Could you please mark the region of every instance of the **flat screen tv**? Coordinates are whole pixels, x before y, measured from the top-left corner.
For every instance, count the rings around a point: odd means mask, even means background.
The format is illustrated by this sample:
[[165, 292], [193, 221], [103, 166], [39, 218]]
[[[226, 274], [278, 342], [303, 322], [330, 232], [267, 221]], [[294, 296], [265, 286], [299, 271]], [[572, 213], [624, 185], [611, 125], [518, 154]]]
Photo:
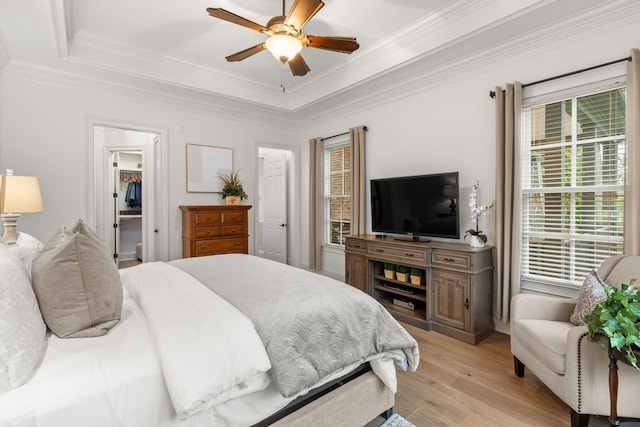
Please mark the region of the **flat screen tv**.
[[371, 179], [371, 200], [372, 232], [387, 234], [410, 234], [414, 240], [419, 240], [419, 236], [424, 236], [459, 239], [460, 235], [458, 207], [459, 187], [458, 172], [377, 179]]

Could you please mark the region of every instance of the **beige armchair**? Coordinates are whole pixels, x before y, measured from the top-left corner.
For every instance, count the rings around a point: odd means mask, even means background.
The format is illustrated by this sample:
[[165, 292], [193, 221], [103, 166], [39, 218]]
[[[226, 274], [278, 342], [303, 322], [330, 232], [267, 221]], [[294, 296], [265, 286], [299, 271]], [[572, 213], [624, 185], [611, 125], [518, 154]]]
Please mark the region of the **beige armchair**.
[[[608, 367], [609, 361], [606, 349], [587, 339], [587, 326], [574, 326], [569, 320], [575, 306], [576, 300], [530, 294], [518, 294], [511, 300], [511, 347], [516, 375], [522, 378], [525, 366], [571, 408], [571, 427], [588, 427], [589, 414], [609, 416], [610, 406], [608, 378], [609, 371]], [[637, 401], [640, 390], [640, 372], [622, 363], [618, 363], [619, 368], [618, 375], [619, 381], [617, 410], [618, 416], [640, 418], [640, 406]], [[605, 260], [597, 271], [600, 278], [610, 285], [618, 285], [640, 277], [640, 256], [615, 256]]]

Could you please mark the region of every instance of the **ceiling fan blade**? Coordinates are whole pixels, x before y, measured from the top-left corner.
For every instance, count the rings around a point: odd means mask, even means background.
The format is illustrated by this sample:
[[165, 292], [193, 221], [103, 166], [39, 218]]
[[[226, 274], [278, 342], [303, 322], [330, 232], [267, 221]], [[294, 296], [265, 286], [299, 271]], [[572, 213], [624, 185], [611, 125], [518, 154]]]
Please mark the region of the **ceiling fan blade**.
[[232, 62], [241, 61], [255, 54], [260, 52], [266, 48], [264, 42], [254, 46], [226, 57], [226, 61]]
[[306, 37], [308, 41], [307, 47], [334, 51], [349, 54], [358, 49], [359, 45], [355, 37], [331, 37], [307, 35]]
[[291, 71], [294, 76], [303, 76], [307, 74], [310, 70], [307, 64], [299, 53], [296, 56], [288, 61]]
[[323, 1], [319, 0], [295, 0], [285, 20], [285, 24], [293, 27], [299, 31], [324, 5]]
[[209, 15], [232, 23], [246, 27], [255, 31], [265, 33], [269, 31], [267, 28], [261, 25], [221, 8], [206, 8]]

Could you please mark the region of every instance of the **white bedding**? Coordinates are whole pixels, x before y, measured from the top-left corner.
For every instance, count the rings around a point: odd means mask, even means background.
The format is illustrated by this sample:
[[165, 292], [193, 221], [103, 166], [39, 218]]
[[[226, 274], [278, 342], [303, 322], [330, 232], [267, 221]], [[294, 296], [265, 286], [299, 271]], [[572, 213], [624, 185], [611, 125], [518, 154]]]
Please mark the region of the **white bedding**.
[[[123, 306], [122, 318], [119, 324], [103, 337], [76, 339], [61, 339], [52, 334], [48, 339], [48, 345], [43, 362], [34, 377], [24, 385], [0, 396], [0, 426], [40, 427], [51, 426], [90, 426], [94, 427], [123, 426], [178, 426], [178, 420], [163, 382], [160, 364], [144, 316], [136, 304], [130, 297], [126, 297]], [[191, 427], [211, 425], [206, 418], [212, 415], [206, 413], [181, 425]]]
[[[249, 426], [269, 416], [285, 406], [296, 397], [284, 398], [270, 382], [265, 389], [223, 402], [190, 416], [184, 420], [179, 419], [165, 381], [152, 328], [161, 326], [161, 322], [149, 328], [147, 317], [125, 287], [122, 319], [107, 335], [95, 338], [61, 339], [53, 335], [48, 338], [48, 347], [42, 363], [34, 377], [25, 385], [0, 395], [0, 427], [80, 427], [91, 426], [154, 427]], [[389, 381], [395, 382], [395, 370], [392, 359], [388, 359], [375, 370]], [[337, 378], [358, 367], [357, 363], [343, 369], [324, 379], [323, 383]], [[144, 273], [150, 280], [158, 282], [160, 277], [167, 279], [167, 271], [159, 275], [149, 272]], [[136, 270], [121, 270], [124, 282]], [[197, 375], [197, 367], [191, 367], [190, 375]], [[174, 315], [181, 316], [185, 312], [177, 311]], [[232, 328], [231, 324], [225, 324], [225, 328]], [[185, 280], [176, 276], [175, 280]]]

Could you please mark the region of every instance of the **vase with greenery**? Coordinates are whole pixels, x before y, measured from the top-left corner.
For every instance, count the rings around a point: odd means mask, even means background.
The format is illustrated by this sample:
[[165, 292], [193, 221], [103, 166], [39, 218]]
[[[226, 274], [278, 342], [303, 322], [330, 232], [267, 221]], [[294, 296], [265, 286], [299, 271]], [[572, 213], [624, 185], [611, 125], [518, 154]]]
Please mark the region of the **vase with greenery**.
[[585, 323], [588, 328], [588, 338], [592, 341], [597, 341], [599, 335], [603, 335], [608, 339], [610, 347], [619, 350], [633, 366], [638, 370], [637, 358], [640, 348], [640, 295], [637, 288], [631, 288], [628, 284], [623, 284], [619, 287], [605, 286], [606, 299], [598, 304], [590, 314], [585, 317]]
[[396, 278], [395, 277], [395, 271], [396, 265], [392, 263], [385, 262], [383, 265], [384, 274], [385, 278], [392, 279]]
[[241, 199], [247, 199], [248, 196], [244, 190], [242, 182], [239, 177], [238, 171], [227, 174], [221, 173], [219, 176], [223, 183], [222, 194], [222, 198], [227, 200], [227, 204], [240, 204]]
[[487, 237], [479, 227], [479, 219], [484, 213], [488, 211], [494, 206], [494, 202], [488, 205], [478, 205], [478, 201], [479, 181], [476, 181], [469, 196], [469, 206], [471, 214], [471, 219], [475, 221], [475, 229], [467, 229], [464, 237], [470, 236], [470, 245], [474, 247], [483, 247], [487, 241]]
[[408, 282], [409, 280], [409, 274], [410, 268], [407, 266], [401, 265], [397, 265], [396, 268], [396, 279], [399, 281], [404, 282]]
[[410, 280], [412, 284], [417, 285], [422, 285], [422, 278], [424, 275], [424, 270], [420, 268], [412, 267], [411, 266], [410, 273]]

